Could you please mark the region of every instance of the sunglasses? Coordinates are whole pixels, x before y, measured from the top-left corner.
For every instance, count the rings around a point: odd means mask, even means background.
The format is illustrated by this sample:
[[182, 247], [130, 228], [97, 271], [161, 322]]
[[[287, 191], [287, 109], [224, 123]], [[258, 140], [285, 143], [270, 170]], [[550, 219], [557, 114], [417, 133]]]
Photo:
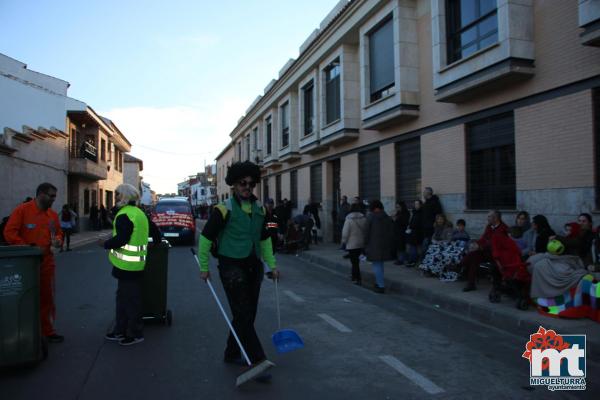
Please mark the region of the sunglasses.
[[242, 180], [238, 182], [238, 186], [239, 185], [243, 187], [247, 187], [254, 188], [256, 185], [256, 183], [252, 181], [250, 181]]

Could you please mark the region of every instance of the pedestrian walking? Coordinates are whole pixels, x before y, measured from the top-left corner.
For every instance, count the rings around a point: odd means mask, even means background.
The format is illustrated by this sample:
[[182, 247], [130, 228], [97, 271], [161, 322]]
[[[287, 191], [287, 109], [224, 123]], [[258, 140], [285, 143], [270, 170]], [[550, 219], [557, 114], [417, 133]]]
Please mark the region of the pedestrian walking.
[[49, 183], [42, 183], [37, 187], [35, 199], [20, 205], [12, 212], [4, 230], [5, 240], [12, 245], [33, 245], [41, 248], [43, 253], [40, 269], [40, 315], [42, 335], [50, 342], [64, 342], [64, 337], [56, 332], [54, 325], [56, 315], [55, 298], [55, 261], [52, 248], [60, 248], [63, 240], [63, 236], [57, 213], [51, 209], [56, 198], [57, 188]]
[[73, 232], [77, 222], [76, 223], [77, 216], [74, 211], [72, 211], [69, 205], [65, 204], [62, 208], [60, 215], [60, 225], [64, 235], [63, 243], [61, 243], [60, 252], [65, 251], [63, 246], [66, 242], [66, 251], [71, 251], [70, 244], [71, 236]]
[[360, 262], [359, 258], [364, 250], [366, 229], [367, 227], [367, 219], [360, 211], [360, 206], [357, 204], [353, 204], [350, 208], [348, 215], [347, 215], [342, 229], [341, 240], [345, 247], [349, 252], [349, 256], [352, 267], [351, 279], [354, 284], [361, 285], [362, 283], [361, 275], [359, 266]]
[[422, 208], [422, 223], [423, 235], [422, 250], [423, 254], [426, 252], [427, 248], [431, 242], [431, 239], [434, 232], [434, 227], [436, 216], [443, 213], [442, 205], [437, 195], [435, 195], [431, 187], [426, 187], [423, 192], [424, 202]]
[[[112, 331], [104, 337], [110, 341], [118, 341], [120, 345], [127, 346], [144, 342], [142, 315], [142, 281], [146, 260], [150, 230], [148, 217], [141, 209], [137, 207], [140, 197], [138, 190], [130, 184], [120, 184], [115, 191], [118, 210], [113, 221], [113, 237], [106, 241], [100, 241], [100, 245], [109, 251], [108, 258], [113, 267], [112, 276], [118, 280], [118, 284], [116, 296], [116, 323]], [[160, 243], [160, 235], [153, 232], [153, 243]]]
[[383, 205], [380, 200], [374, 200], [369, 203], [370, 214], [367, 217], [367, 223], [365, 240], [365, 244], [367, 260], [372, 263], [376, 281], [374, 291], [378, 293], [384, 293], [385, 284], [384, 283], [384, 262], [395, 258], [393, 255], [395, 247], [393, 245], [393, 224], [392, 220], [384, 210]]
[[[248, 355], [253, 367], [266, 360], [266, 355], [254, 327], [264, 270], [263, 263], [271, 269], [273, 279], [279, 279], [279, 274], [273, 252], [272, 242], [267, 228], [264, 209], [253, 194], [253, 190], [260, 180], [260, 167], [250, 161], [233, 163], [228, 169], [225, 182], [232, 187], [234, 195], [223, 204], [219, 204], [211, 214], [200, 236], [198, 254], [202, 280], [210, 280], [209, 265], [209, 251], [218, 259], [219, 275], [228, 300], [233, 318], [232, 324], [240, 340]], [[230, 331], [224, 354], [224, 363], [244, 364], [239, 347]], [[272, 377], [267, 373], [263, 373], [255, 379], [261, 382], [269, 381]]]

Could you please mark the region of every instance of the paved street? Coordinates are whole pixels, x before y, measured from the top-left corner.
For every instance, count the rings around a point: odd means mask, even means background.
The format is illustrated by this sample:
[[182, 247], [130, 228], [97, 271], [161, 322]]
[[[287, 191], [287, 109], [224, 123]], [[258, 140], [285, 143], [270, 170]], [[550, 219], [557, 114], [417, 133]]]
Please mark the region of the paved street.
[[[266, 280], [263, 285], [257, 328], [270, 358], [278, 365], [273, 371], [273, 383], [266, 385], [252, 382], [236, 390], [234, 381], [241, 368], [222, 364], [222, 355], [227, 329], [207, 289], [198, 277], [198, 270], [187, 247], [173, 247], [170, 254], [169, 291], [169, 308], [173, 310], [173, 327], [154, 325], [145, 327], [146, 342], [127, 348], [104, 341], [103, 336], [112, 323], [115, 283], [102, 249], [90, 245], [58, 256], [58, 329], [67, 336], [65, 343], [51, 345], [49, 359], [33, 369], [0, 374], [1, 399], [228, 399], [232, 398], [271, 399], [315, 399], [498, 398], [597, 398], [600, 386], [594, 379], [600, 366], [588, 361], [588, 390], [583, 394], [565, 393], [551, 395], [545, 388], [529, 389], [529, 366], [521, 356], [525, 338], [462, 319], [438, 309], [417, 303], [407, 297], [394, 294], [378, 295], [369, 290], [351, 285], [341, 273], [308, 263], [292, 256], [279, 256], [282, 277], [280, 291], [283, 327], [294, 328], [305, 341], [306, 349], [282, 355], [276, 355], [269, 336], [277, 329], [273, 284]], [[223, 295], [219, 282], [217, 291]]]

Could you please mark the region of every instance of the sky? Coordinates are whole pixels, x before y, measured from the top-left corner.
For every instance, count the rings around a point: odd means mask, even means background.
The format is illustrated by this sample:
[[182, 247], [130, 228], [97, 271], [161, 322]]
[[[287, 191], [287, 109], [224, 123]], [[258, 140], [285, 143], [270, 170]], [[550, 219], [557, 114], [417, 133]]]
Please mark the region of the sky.
[[218, 1], [196, 0], [145, 1], [117, 0], [74, 1], [68, 0], [0, 0], [0, 52], [26, 64], [29, 69], [69, 81], [68, 95], [86, 103], [103, 116], [111, 118], [132, 144], [131, 154], [144, 162], [143, 178], [158, 193], [176, 192], [177, 184], [209, 165], [230, 141], [229, 135], [245, 111], [289, 59], [298, 57], [298, 48], [335, 5], [338, 0], [222, 0]]

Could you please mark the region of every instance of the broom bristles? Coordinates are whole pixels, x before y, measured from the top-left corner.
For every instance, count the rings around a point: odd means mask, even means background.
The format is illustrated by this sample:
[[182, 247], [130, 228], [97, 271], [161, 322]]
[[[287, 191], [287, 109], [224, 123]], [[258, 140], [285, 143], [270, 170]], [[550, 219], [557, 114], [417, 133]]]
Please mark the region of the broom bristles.
[[255, 378], [267, 370], [275, 366], [275, 364], [268, 360], [265, 360], [260, 363], [252, 367], [240, 375], [238, 377], [236, 381], [236, 386], [239, 386]]

